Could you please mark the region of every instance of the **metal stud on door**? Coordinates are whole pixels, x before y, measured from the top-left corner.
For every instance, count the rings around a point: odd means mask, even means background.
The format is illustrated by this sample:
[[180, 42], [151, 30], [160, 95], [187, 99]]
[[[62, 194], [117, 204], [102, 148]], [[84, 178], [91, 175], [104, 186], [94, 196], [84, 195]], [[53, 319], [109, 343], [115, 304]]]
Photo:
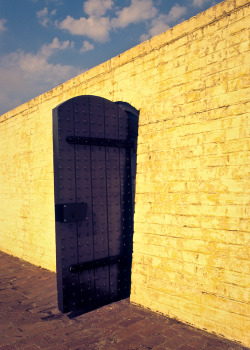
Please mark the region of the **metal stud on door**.
[[130, 295], [130, 276], [132, 255], [133, 215], [133, 187], [131, 181], [131, 161], [135, 162], [131, 154], [135, 155], [136, 139], [137, 134], [131, 131], [131, 116], [138, 118], [137, 110], [128, 110], [126, 104], [112, 102], [96, 96], [79, 96], [63, 103], [53, 110], [54, 167], [56, 232], [58, 306], [63, 313], [78, 309], [96, 307]]

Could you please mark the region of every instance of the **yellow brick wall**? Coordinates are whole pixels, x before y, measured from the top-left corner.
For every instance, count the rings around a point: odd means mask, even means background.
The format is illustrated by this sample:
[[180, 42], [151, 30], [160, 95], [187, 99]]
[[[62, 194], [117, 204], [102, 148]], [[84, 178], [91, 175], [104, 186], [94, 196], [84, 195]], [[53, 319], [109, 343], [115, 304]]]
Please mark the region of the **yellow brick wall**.
[[[53, 167], [52, 136], [51, 132], [52, 124], [51, 118], [45, 118], [40, 105], [36, 105], [32, 102], [21, 109], [20, 109], [6, 115], [0, 124], [1, 145], [0, 156], [0, 177], [1, 181], [0, 188], [0, 215], [1, 237], [0, 248], [4, 251], [24, 259], [35, 264], [55, 270], [55, 244], [53, 195]], [[51, 114], [50, 110], [47, 115]]]
[[[159, 48], [155, 65], [156, 73], [148, 85], [152, 92], [157, 91], [149, 105], [142, 109], [140, 117], [138, 152], [134, 246], [131, 300], [146, 307], [244, 343], [250, 346], [250, 310], [249, 299], [250, 285], [249, 242], [250, 166], [249, 73], [250, 69], [249, 38], [249, 3], [227, 15], [222, 12], [234, 2], [225, 2], [190, 20], [190, 32], [183, 34], [182, 25], [172, 30], [180, 30], [179, 39]], [[202, 25], [202, 16], [212, 20], [208, 25]], [[213, 19], [215, 14], [222, 15], [218, 20]]]
[[55, 271], [55, 234], [54, 227], [53, 192], [52, 109], [69, 98], [84, 94], [98, 95], [114, 101], [123, 100], [140, 110], [137, 166], [135, 222], [131, 301], [193, 325], [238, 341], [250, 346], [249, 269], [249, 204], [250, 200], [249, 171], [250, 140], [249, 135], [249, 61], [249, 25], [250, 21], [249, 0], [228, 0], [148, 41], [73, 79], [0, 117], [0, 165], [1, 169], [0, 200], [1, 250]]

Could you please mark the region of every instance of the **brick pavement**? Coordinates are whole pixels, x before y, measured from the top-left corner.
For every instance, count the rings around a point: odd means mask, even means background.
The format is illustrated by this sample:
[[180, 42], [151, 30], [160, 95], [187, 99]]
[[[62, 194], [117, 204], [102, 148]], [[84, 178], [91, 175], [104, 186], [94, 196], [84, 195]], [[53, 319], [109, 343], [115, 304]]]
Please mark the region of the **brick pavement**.
[[202, 349], [213, 350], [240, 350], [247, 349], [237, 344], [157, 314], [131, 304], [128, 299], [110, 304], [99, 309], [74, 317], [70, 314], [62, 314], [57, 310], [56, 287], [56, 274], [40, 268], [1, 252], [0, 253], [0, 330], [1, 334], [0, 341], [0, 350], [19, 349], [34, 350], [39, 349], [106, 350], [145, 350], [149, 349], [160, 350], [198, 350]]

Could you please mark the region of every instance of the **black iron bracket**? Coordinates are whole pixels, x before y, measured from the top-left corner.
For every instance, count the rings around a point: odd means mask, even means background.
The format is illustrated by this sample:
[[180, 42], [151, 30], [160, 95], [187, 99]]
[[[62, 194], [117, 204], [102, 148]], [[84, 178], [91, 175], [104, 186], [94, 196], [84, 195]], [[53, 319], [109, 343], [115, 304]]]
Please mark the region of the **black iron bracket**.
[[102, 267], [110, 266], [116, 264], [123, 264], [127, 265], [127, 263], [129, 258], [119, 255], [115, 256], [113, 256], [99, 259], [87, 262], [81, 263], [82, 264], [71, 265], [69, 268], [70, 272], [74, 273], [95, 268]]
[[118, 140], [114, 139], [94, 138], [84, 137], [72, 136], [68, 136], [67, 138], [66, 136], [66, 141], [70, 144], [74, 144], [94, 146], [112, 147], [121, 148], [132, 148], [133, 146], [133, 142], [129, 140]]

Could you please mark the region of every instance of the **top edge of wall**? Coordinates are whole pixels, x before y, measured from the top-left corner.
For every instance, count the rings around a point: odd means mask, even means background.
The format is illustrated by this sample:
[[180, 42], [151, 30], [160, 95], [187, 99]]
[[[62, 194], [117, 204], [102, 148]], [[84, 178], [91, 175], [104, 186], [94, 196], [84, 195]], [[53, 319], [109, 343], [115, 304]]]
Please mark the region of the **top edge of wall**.
[[187, 20], [148, 40], [114, 57], [103, 63], [92, 68], [69, 80], [42, 94], [19, 106], [7, 112], [0, 116], [0, 122], [2, 122], [17, 115], [24, 113], [32, 108], [36, 109], [36, 106], [51, 98], [51, 92], [55, 97], [63, 92], [61, 91], [66, 91], [73, 87], [78, 85], [102, 74], [106, 73], [135, 59], [146, 55], [153, 50], [157, 50], [185, 36], [210, 24], [217, 21], [221, 18], [242, 7], [244, 7], [250, 4], [250, 0], [225, 0]]

